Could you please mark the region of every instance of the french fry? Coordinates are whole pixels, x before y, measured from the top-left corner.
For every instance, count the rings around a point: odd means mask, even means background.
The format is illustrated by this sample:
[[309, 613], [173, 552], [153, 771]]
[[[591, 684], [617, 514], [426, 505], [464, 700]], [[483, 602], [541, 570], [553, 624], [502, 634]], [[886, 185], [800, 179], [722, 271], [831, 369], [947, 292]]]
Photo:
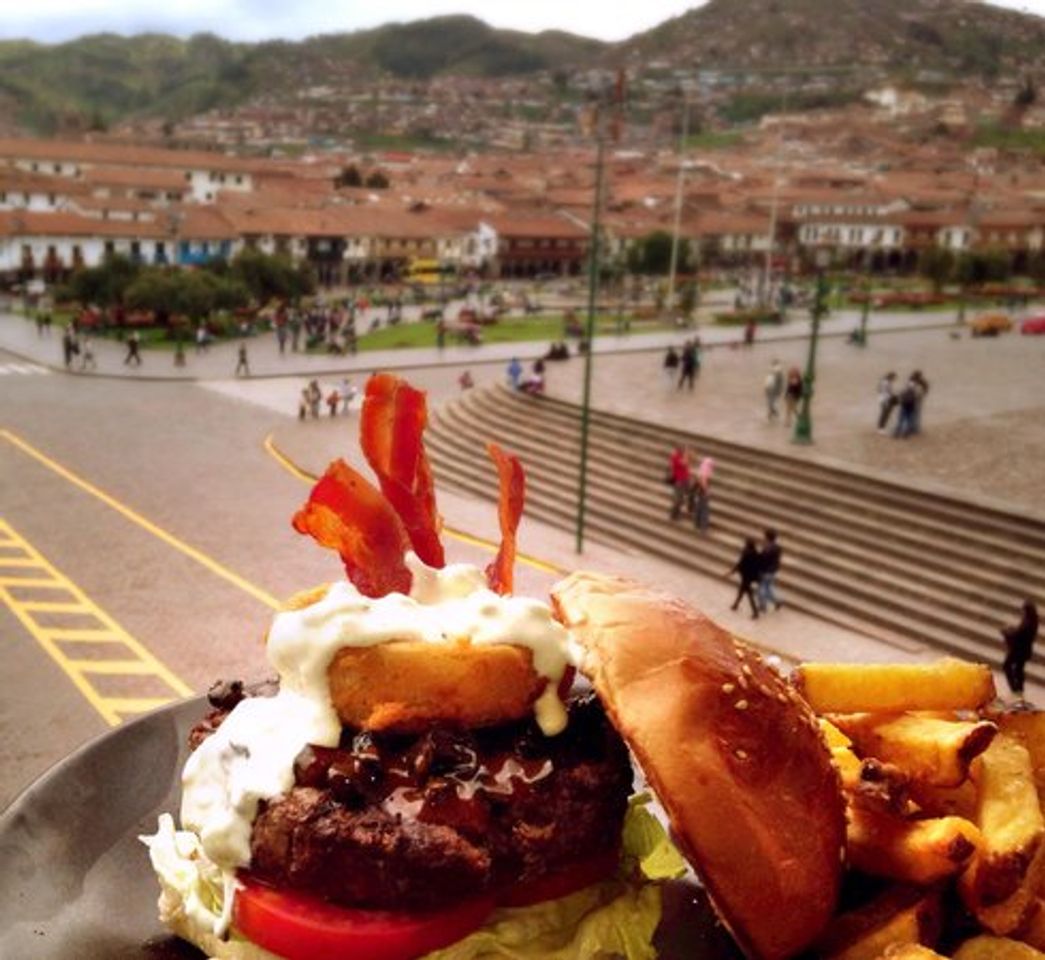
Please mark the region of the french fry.
[[924, 946], [915, 944], [905, 944], [888, 948], [878, 960], [947, 960], [944, 956]]
[[861, 713], [836, 716], [831, 719], [851, 740], [857, 755], [874, 757], [896, 765], [912, 780], [935, 786], [956, 787], [966, 779], [970, 762], [987, 748], [997, 733], [997, 728], [988, 721], [973, 722], [944, 720], [912, 714], [885, 715]]
[[996, 697], [992, 673], [988, 666], [947, 658], [933, 663], [895, 664], [840, 664], [818, 663], [799, 665], [792, 674], [792, 681], [816, 713], [901, 712], [911, 710], [975, 710]]
[[912, 800], [926, 816], [940, 817], [945, 816], [958, 816], [970, 820], [975, 820], [977, 814], [978, 792], [974, 783], [968, 779], [956, 788], [942, 788], [920, 783], [911, 783], [910, 794]]
[[860, 781], [860, 760], [852, 750], [852, 741], [835, 724], [821, 716], [818, 721], [826, 743], [831, 754], [832, 762], [839, 774], [842, 782], [843, 788], [847, 790], [855, 790]]
[[972, 774], [978, 793], [976, 823], [982, 833], [982, 841], [969, 867], [959, 880], [958, 889], [964, 903], [985, 929], [999, 936], [1011, 934], [1028, 920], [1035, 906], [1045, 859], [1045, 827], [1028, 750], [1008, 735], [999, 735], [975, 765]]
[[941, 899], [939, 893], [900, 886], [891, 888], [864, 906], [836, 917], [819, 943], [817, 955], [824, 960], [877, 960], [889, 947], [916, 944], [928, 945], [936, 943], [941, 927]]
[[1035, 908], [1032, 912], [1030, 920], [1023, 925], [1015, 935], [1020, 940], [1040, 951], [1045, 951], [1045, 902], [1039, 894]]
[[852, 750], [850, 739], [830, 721], [822, 717], [818, 719], [831, 755], [832, 762], [839, 774], [844, 792], [848, 802], [891, 811], [898, 814], [904, 812], [907, 806], [907, 778], [894, 766], [875, 760], [860, 760]]
[[1045, 711], [1021, 711], [1017, 712], [1002, 712], [992, 717], [998, 725], [1001, 731], [1018, 740], [1027, 750], [1030, 756], [1036, 784], [1040, 795], [1045, 795]]
[[895, 765], [884, 762], [874, 758], [867, 758], [861, 761], [859, 783], [852, 797], [852, 804], [872, 809], [877, 809], [900, 816], [905, 815], [910, 811], [909, 789], [909, 777]]
[[847, 845], [849, 861], [857, 870], [871, 875], [884, 877], [915, 885], [928, 886], [960, 872], [970, 861], [980, 841], [980, 831], [969, 821], [958, 817], [906, 820], [894, 815], [853, 805], [848, 812]]
[[983, 935], [964, 942], [954, 955], [954, 960], [1043, 960], [1045, 954], [1024, 943], [1009, 939]]

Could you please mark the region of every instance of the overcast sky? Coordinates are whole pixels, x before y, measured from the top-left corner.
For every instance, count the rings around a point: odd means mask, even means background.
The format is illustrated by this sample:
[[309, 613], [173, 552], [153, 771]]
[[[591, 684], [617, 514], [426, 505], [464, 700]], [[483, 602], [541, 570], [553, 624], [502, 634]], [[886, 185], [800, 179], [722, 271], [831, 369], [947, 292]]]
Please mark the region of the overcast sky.
[[[471, 13], [496, 26], [527, 30], [562, 29], [607, 40], [619, 40], [701, 4], [696, 0], [627, 0], [613, 5], [603, 0], [538, 0], [493, 4], [488, 0], [388, 0], [364, 3], [359, 0], [175, 0], [171, 2], [139, 0], [0, 0], [0, 38], [27, 37], [47, 42], [62, 41], [90, 32], [111, 31], [127, 34], [148, 31], [162, 31], [184, 36], [205, 30], [233, 39], [253, 40], [269, 38], [295, 39], [319, 33], [350, 31], [392, 21], [410, 20], [450, 13]], [[1045, 0], [996, 0], [996, 5], [1019, 9], [1045, 16]]]

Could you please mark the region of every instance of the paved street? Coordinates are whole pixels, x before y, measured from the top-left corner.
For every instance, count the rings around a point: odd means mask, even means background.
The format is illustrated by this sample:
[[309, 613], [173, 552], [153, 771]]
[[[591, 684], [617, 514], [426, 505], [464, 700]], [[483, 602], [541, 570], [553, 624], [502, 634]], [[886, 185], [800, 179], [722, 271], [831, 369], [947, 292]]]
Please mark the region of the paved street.
[[[140, 709], [180, 696], [179, 690], [203, 691], [218, 676], [258, 677], [266, 672], [261, 641], [277, 598], [341, 573], [337, 559], [291, 531], [288, 520], [309, 489], [274, 453], [313, 473], [339, 454], [356, 460], [356, 417], [297, 422], [297, 396], [308, 369], [291, 378], [219, 379], [220, 357], [208, 357], [212, 375], [198, 382], [158, 382], [47, 371], [56, 361], [41, 354], [55, 345], [0, 354], [0, 585], [0, 631], [6, 655], [0, 687], [0, 808], [31, 779], [80, 743]], [[1040, 416], [1045, 339], [950, 340], [945, 330], [883, 334], [862, 352], [837, 339], [825, 341], [816, 409], [817, 446], [803, 455], [849, 458], [889, 472], [905, 468], [901, 455], [919, 463], [917, 480], [942, 483], [962, 477], [934, 476], [949, 448], [957, 462], [971, 461], [995, 495], [1034, 507], [1033, 482], [1045, 460]], [[789, 364], [803, 354], [803, 343], [793, 340], [741, 349], [711, 349], [693, 397], [678, 395], [661, 380], [659, 352], [599, 357], [594, 393], [597, 404], [784, 448], [783, 429], [765, 425], [760, 410], [762, 377], [772, 355]], [[579, 562], [568, 534], [527, 522], [520, 547], [535, 560], [520, 567], [521, 591], [543, 594], [560, 571], [579, 565], [632, 573], [686, 596], [761, 645], [790, 657], [849, 658], [926, 657], [930, 650], [889, 647], [787, 610], [754, 623], [728, 611], [730, 586], [591, 543]], [[876, 375], [889, 364], [903, 372], [920, 364], [933, 384], [924, 438], [903, 445], [867, 430]], [[491, 548], [463, 539], [465, 533], [496, 541], [496, 515], [490, 504], [440, 490], [451, 557], [485, 563]], [[456, 394], [461, 367], [431, 358], [409, 376], [439, 402]], [[573, 360], [549, 371], [551, 390], [569, 397], [578, 387], [582, 365]], [[480, 385], [504, 377], [500, 363], [468, 365]], [[0, 322], [4, 338], [34, 333], [31, 324]], [[998, 440], [986, 456], [954, 436]], [[27, 575], [38, 583], [12, 587], [11, 578]]]

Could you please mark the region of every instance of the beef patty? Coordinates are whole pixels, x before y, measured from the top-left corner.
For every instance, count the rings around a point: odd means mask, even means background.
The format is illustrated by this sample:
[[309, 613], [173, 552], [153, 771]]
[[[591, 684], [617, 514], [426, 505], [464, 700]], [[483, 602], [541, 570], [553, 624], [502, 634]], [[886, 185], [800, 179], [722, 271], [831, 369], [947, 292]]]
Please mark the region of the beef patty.
[[[307, 747], [297, 759], [294, 788], [287, 794], [262, 804], [253, 826], [251, 875], [268, 883], [306, 891], [342, 905], [376, 909], [433, 907], [514, 883], [525, 883], [575, 862], [613, 850], [618, 845], [632, 782], [632, 769], [626, 749], [593, 693], [568, 702], [569, 722], [562, 735], [546, 738], [532, 720], [481, 730], [433, 729], [418, 737], [382, 736], [345, 729], [338, 749]], [[217, 728], [238, 699], [254, 690], [212, 688], [213, 711], [192, 733], [193, 747]]]

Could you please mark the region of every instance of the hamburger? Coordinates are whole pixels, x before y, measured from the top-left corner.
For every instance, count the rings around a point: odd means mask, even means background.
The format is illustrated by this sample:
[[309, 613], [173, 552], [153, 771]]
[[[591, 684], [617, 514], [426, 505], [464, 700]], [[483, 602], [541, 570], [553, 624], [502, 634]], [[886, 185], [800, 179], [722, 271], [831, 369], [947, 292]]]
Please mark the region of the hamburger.
[[[782, 678], [752, 651], [689, 607], [628, 581], [586, 574], [569, 577], [552, 590], [552, 605], [512, 595], [515, 539], [525, 490], [519, 461], [491, 445], [500, 483], [501, 548], [487, 570], [444, 562], [431, 474], [423, 448], [425, 396], [393, 376], [370, 379], [361, 416], [361, 443], [379, 486], [340, 461], [332, 464], [294, 519], [295, 528], [340, 553], [348, 580], [298, 594], [273, 620], [266, 646], [279, 681], [254, 687], [221, 683], [210, 691], [211, 712], [192, 730], [178, 829], [168, 814], [146, 841], [161, 886], [160, 919], [210, 956], [237, 960], [386, 960], [620, 956], [633, 960], [656, 956], [651, 940], [660, 918], [659, 881], [682, 874], [687, 865], [633, 792], [633, 755], [666, 810], [676, 843], [703, 879], [721, 916], [748, 957], [783, 960], [808, 946], [833, 914], [840, 880], [845, 818], [839, 786], [813, 715]], [[577, 670], [594, 686], [572, 691]]]

